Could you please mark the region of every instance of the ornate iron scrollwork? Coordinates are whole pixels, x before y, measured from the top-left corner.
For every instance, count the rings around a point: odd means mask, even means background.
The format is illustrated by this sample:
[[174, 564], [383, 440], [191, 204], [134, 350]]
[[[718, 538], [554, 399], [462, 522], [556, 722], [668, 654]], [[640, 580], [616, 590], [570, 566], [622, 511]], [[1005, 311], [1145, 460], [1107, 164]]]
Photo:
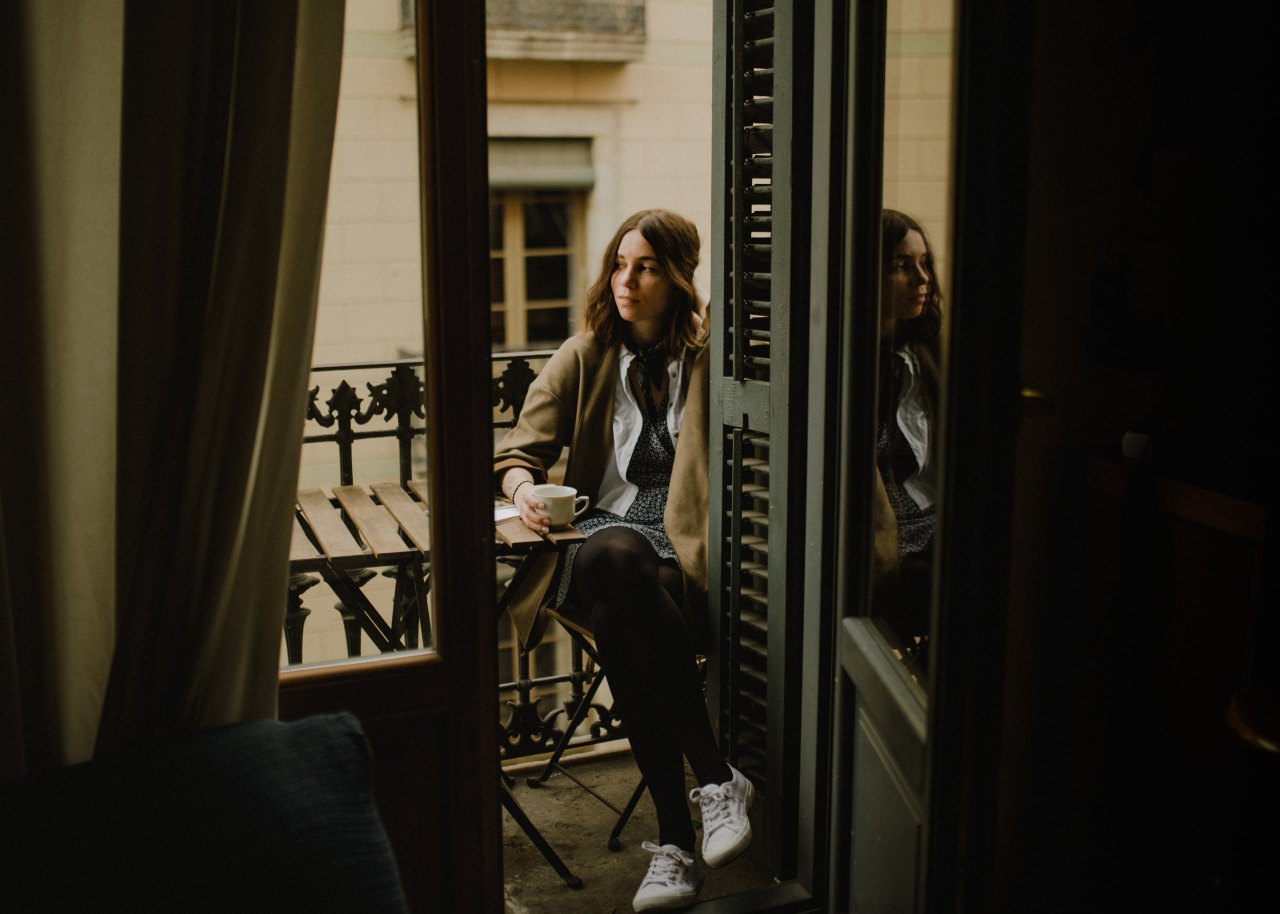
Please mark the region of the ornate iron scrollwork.
[[368, 422], [367, 416], [361, 419], [361, 398], [350, 384], [344, 378], [331, 391], [330, 397], [325, 401], [326, 411], [322, 412], [314, 407], [318, 388], [314, 391], [307, 418], [315, 420], [321, 427], [330, 428], [336, 424], [340, 431], [350, 431], [354, 422]]
[[509, 424], [514, 425], [522, 410], [530, 386], [537, 376], [526, 359], [513, 356], [502, 373], [493, 379], [492, 406], [504, 412], [510, 410], [512, 417]]
[[388, 421], [396, 420], [403, 426], [408, 426], [413, 417], [425, 420], [425, 385], [416, 370], [408, 365], [398, 365], [381, 385], [367, 384], [371, 399], [368, 416], [363, 421], [374, 415], [384, 415]]
[[613, 706], [606, 707], [594, 702], [590, 707], [596, 712], [597, 718], [591, 725], [589, 730], [592, 741], [604, 741], [622, 738], [626, 736], [626, 732], [620, 717], [614, 710]]
[[563, 713], [563, 709], [557, 709], [544, 716], [538, 707], [543, 698], [529, 700], [511, 701], [505, 703], [512, 710], [501, 730], [500, 755], [505, 759], [552, 751], [564, 732], [554, 726], [556, 718]]

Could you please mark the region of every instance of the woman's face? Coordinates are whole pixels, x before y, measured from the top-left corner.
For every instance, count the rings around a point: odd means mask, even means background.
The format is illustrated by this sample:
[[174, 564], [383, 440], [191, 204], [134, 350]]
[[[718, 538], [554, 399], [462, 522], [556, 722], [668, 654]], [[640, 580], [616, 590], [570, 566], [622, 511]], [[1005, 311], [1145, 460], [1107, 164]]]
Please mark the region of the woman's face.
[[896, 321], [910, 320], [919, 317], [923, 312], [932, 279], [928, 266], [928, 251], [922, 235], [918, 231], [908, 230], [905, 236], [897, 245], [882, 275], [881, 302], [882, 324], [890, 325]]
[[625, 233], [618, 247], [611, 279], [611, 287], [617, 309], [621, 317], [630, 324], [633, 336], [639, 344], [653, 342], [661, 336], [665, 315], [670, 306], [674, 286], [660, 266], [651, 246], [637, 228]]

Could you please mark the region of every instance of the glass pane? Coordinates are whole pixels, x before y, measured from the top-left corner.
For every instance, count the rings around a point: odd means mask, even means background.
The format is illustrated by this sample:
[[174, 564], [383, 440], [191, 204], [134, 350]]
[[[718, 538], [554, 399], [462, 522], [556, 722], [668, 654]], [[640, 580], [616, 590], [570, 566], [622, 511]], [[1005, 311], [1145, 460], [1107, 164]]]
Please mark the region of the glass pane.
[[544, 675], [555, 672], [556, 666], [556, 646], [553, 640], [544, 640], [532, 652], [530, 665], [533, 675]]
[[949, 244], [953, 5], [922, 0], [892, 0], [888, 5], [886, 72], [880, 323], [881, 333], [877, 436], [877, 498], [894, 516], [897, 541], [889, 546], [897, 566], [879, 579], [871, 607], [913, 677], [923, 683], [926, 677], [935, 557], [935, 532], [940, 503], [937, 450], [939, 406], [942, 399], [942, 342], [946, 337], [946, 278]]
[[496, 309], [491, 312], [491, 325], [492, 345], [496, 348], [502, 348], [506, 342], [505, 317], [503, 309]]
[[533, 348], [553, 348], [569, 336], [569, 308], [534, 309], [527, 312], [527, 329], [528, 347]]
[[525, 284], [526, 300], [530, 302], [549, 300], [564, 300], [568, 298], [569, 290], [569, 268], [570, 258], [566, 255], [550, 255], [546, 256], [530, 256], [525, 259], [526, 280]]
[[503, 247], [503, 221], [504, 205], [501, 198], [493, 198], [490, 203], [489, 220], [489, 246], [492, 251], [500, 251]]
[[[417, 81], [413, 63], [384, 67], [380, 48], [400, 44], [399, 17], [348, 16], [326, 218], [326, 238], [345, 241], [327, 246], [322, 264], [311, 374], [299, 397], [318, 389], [308, 406], [300, 464], [297, 523], [315, 545], [347, 529], [331, 495], [333, 488], [350, 482], [367, 508], [387, 503], [372, 487], [387, 482], [404, 497], [398, 505], [415, 533], [400, 525], [406, 542], [422, 537], [404, 560], [370, 560], [366, 568], [346, 568], [328, 578], [321, 549], [292, 561], [281, 665], [325, 662], [433, 647], [425, 530], [428, 507], [411, 482], [427, 479], [423, 414], [423, 315], [418, 162]], [[400, 419], [406, 417], [414, 435], [402, 441], [397, 436]], [[370, 146], [396, 152], [371, 157]], [[355, 416], [374, 416], [353, 429]]]
[[505, 259], [501, 257], [491, 257], [490, 264], [490, 301], [495, 304], [505, 302]]
[[524, 222], [524, 244], [526, 248], [560, 248], [567, 247], [569, 243], [569, 213], [567, 204], [562, 200], [540, 200], [523, 204]]

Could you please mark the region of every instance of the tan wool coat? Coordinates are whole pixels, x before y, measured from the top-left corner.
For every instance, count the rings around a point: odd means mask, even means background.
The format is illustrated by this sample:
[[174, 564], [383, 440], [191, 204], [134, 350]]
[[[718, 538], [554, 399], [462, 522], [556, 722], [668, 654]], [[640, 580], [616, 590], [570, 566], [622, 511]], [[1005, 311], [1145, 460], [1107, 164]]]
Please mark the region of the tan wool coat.
[[[555, 353], [532, 384], [518, 422], [504, 437], [494, 457], [495, 486], [509, 468], [523, 467], [539, 482], [546, 482], [548, 469], [559, 459], [565, 446], [569, 448], [564, 482], [596, 501], [607, 462], [613, 459], [612, 423], [621, 347], [603, 347], [589, 330], [568, 339]], [[707, 430], [709, 346], [684, 354], [688, 391], [675, 456], [664, 520], [666, 532], [677, 554], [683, 574], [686, 610], [705, 613], [707, 582], [708, 486]], [[533, 560], [537, 563], [511, 601], [510, 610], [520, 640], [528, 649], [538, 643], [546, 626], [546, 608], [554, 598], [551, 586], [557, 563], [556, 554], [545, 554]]]

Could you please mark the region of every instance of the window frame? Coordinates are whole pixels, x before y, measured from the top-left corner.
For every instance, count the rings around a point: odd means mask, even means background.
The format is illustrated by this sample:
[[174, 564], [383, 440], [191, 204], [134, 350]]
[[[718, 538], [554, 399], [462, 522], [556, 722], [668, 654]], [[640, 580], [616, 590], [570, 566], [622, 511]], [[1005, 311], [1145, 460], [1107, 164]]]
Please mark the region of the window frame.
[[[490, 302], [490, 318], [497, 327], [495, 315], [501, 314], [502, 342], [494, 351], [518, 351], [534, 348], [553, 348], [564, 339], [542, 339], [530, 341], [529, 317], [531, 312], [565, 309], [567, 313], [567, 339], [582, 328], [585, 285], [583, 275], [586, 197], [579, 189], [524, 188], [490, 189], [490, 212], [499, 205], [501, 216], [501, 249], [490, 248], [489, 257], [491, 266], [496, 261], [503, 263], [501, 299], [494, 295]], [[566, 246], [535, 248], [526, 246], [524, 208], [529, 202], [562, 200], [567, 208], [568, 236]], [[567, 297], [563, 299], [540, 299], [531, 301], [527, 294], [527, 258], [531, 256], [567, 256]]]

